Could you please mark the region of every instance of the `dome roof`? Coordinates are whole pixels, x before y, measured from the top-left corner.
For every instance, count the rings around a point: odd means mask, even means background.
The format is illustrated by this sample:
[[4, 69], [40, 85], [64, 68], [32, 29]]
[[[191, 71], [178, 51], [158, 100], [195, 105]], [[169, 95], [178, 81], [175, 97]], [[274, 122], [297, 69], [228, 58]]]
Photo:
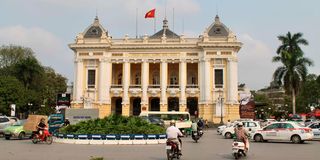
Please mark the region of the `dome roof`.
[[225, 37], [229, 35], [229, 29], [222, 23], [221, 23], [218, 15], [216, 15], [215, 20], [215, 22], [209, 27], [208, 32], [207, 31], [209, 37]]
[[159, 31], [150, 37], [150, 39], [155, 39], [163, 37], [164, 34], [167, 38], [180, 38], [180, 36], [179, 36], [175, 33], [169, 29], [168, 24], [168, 20], [165, 18], [163, 21], [163, 29]]
[[92, 24], [83, 32], [84, 38], [99, 38], [103, 35], [101, 34], [106, 34], [107, 37], [108, 35], [108, 33], [102, 26], [99, 22], [99, 20], [97, 16], [96, 16], [94, 20], [93, 24]]

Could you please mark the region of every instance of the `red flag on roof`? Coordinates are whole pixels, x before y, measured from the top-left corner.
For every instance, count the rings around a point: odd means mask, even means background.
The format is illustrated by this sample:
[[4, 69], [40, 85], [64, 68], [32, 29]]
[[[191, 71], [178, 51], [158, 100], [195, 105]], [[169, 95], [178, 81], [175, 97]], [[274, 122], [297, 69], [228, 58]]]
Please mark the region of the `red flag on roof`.
[[145, 18], [155, 18], [155, 9], [153, 9], [151, 10], [145, 14]]

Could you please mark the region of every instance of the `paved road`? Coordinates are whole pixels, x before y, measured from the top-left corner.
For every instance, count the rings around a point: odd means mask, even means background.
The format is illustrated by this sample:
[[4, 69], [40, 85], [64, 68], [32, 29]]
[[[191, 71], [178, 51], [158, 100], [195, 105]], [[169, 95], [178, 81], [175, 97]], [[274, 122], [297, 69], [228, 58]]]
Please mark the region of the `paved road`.
[[[55, 143], [51, 145], [43, 144], [32, 144], [31, 140], [13, 140], [7, 141], [0, 137], [0, 159], [3, 160], [81, 160], [89, 160], [91, 156], [100, 157], [104, 157], [104, 160], [166, 160], [165, 154], [164, 145], [85, 145], [59, 144]], [[292, 160], [298, 159], [309, 160], [315, 160], [319, 159], [320, 141], [311, 141], [303, 144], [279, 143], [251, 143], [251, 149], [248, 155], [249, 156], [243, 159], [254, 160], [268, 160], [272, 159], [277, 160], [281, 159]], [[217, 135], [215, 130], [210, 130], [205, 132], [203, 137], [199, 143], [194, 143], [190, 137], [186, 138], [183, 138], [183, 154], [182, 159], [185, 160], [229, 160], [233, 159], [231, 152], [231, 146], [232, 140], [223, 139], [220, 135]]]

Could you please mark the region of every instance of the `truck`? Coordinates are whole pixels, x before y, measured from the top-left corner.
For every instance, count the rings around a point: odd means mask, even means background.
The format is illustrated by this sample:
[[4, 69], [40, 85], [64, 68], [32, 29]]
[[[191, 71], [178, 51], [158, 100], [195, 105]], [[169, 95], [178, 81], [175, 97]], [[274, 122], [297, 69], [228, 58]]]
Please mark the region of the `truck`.
[[95, 119], [99, 117], [99, 110], [94, 108], [95, 109], [82, 109], [68, 108], [64, 108], [66, 109], [62, 109], [60, 113], [57, 113], [49, 115], [48, 123], [49, 125], [49, 132], [52, 133], [57, 132], [64, 124], [66, 117], [70, 122], [70, 124], [75, 124], [81, 121], [89, 120], [91, 119]]

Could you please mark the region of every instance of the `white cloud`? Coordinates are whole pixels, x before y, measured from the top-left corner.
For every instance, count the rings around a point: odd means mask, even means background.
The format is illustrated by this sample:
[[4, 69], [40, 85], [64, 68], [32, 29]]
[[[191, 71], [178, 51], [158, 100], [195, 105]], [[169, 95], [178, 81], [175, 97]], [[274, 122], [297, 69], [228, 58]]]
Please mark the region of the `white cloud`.
[[239, 41], [243, 42], [243, 47], [240, 51], [238, 55], [239, 61], [239, 83], [245, 83], [248, 88], [255, 89], [260, 89], [264, 86], [268, 86], [272, 79], [273, 73], [278, 65], [279, 64], [272, 63], [272, 58], [275, 54], [275, 50], [270, 47], [265, 43], [260, 40], [253, 37], [246, 33], [239, 35]]
[[0, 44], [4, 44], [8, 45], [10, 44], [19, 45], [31, 48], [35, 53], [35, 55], [42, 65], [51, 67], [55, 69], [59, 73], [65, 76], [69, 79], [72, 79], [73, 69], [73, 64], [69, 64], [72, 62], [72, 53], [67, 48], [67, 44], [65, 44], [57, 37], [51, 33], [41, 28], [34, 27], [28, 28], [21, 26], [11, 26], [9, 27], [0, 28]]

